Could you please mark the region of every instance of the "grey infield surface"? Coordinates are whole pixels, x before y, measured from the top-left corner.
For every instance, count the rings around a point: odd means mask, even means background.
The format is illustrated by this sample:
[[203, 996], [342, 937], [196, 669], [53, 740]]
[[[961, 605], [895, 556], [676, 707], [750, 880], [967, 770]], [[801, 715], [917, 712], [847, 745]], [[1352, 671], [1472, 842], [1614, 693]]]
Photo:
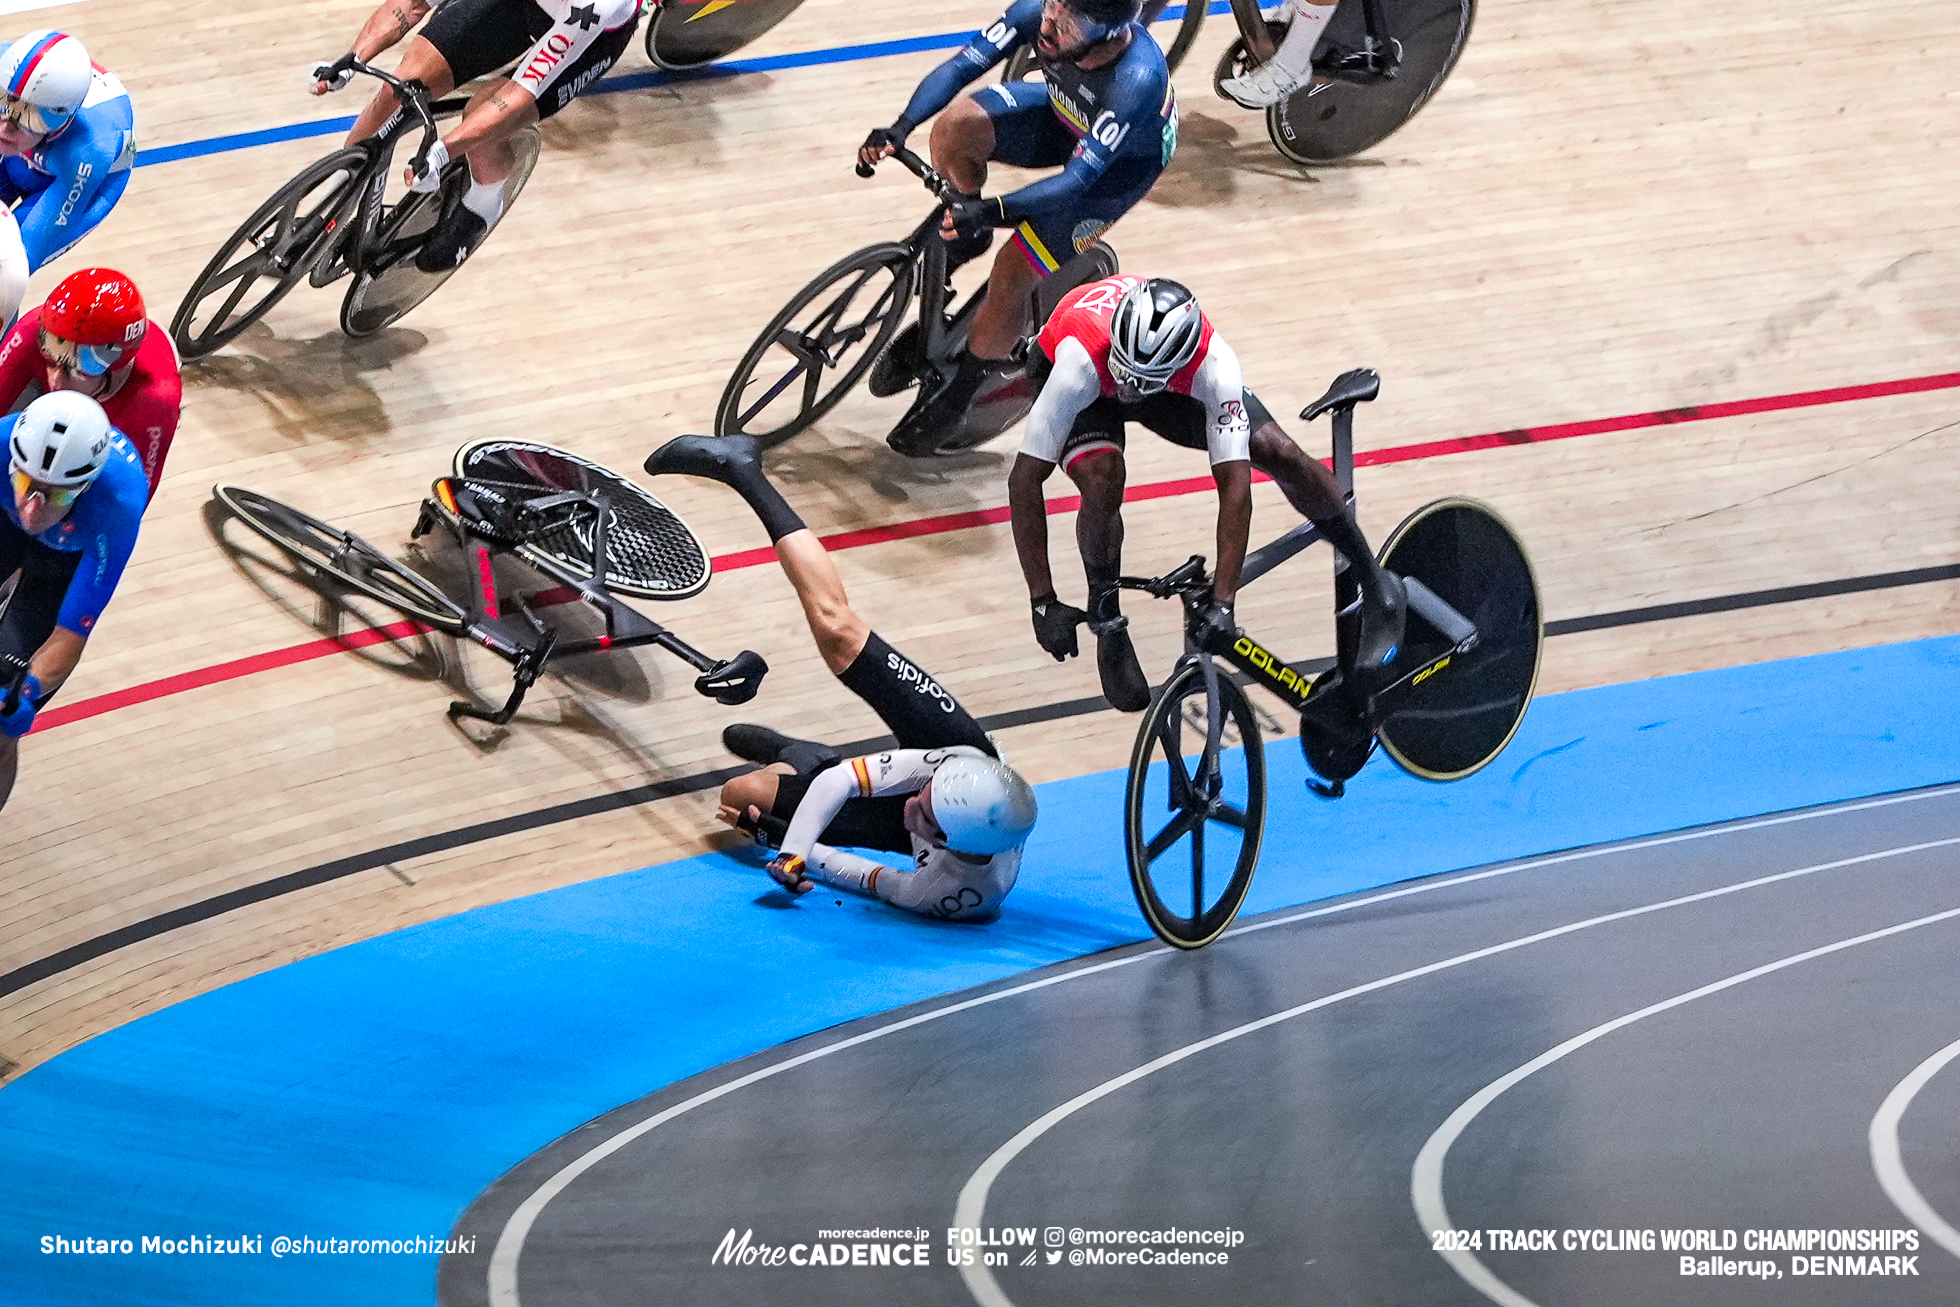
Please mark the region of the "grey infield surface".
[[[1438, 877], [1406, 895], [1244, 932], [1190, 955], [1140, 946], [840, 1027], [662, 1090], [559, 1139], [492, 1185], [457, 1223], [477, 1251], [444, 1259], [438, 1279], [443, 1307], [488, 1304], [490, 1255], [518, 1206], [590, 1149], [715, 1086], [969, 998], [1071, 976], [827, 1054], [690, 1108], [581, 1171], [541, 1209], [522, 1244], [516, 1282], [523, 1307], [621, 1307], [626, 1304], [970, 1304], [974, 1295], [947, 1257], [960, 1189], [996, 1149], [1055, 1107], [1180, 1047], [1348, 988], [1585, 920], [1773, 875], [1960, 836], [1960, 791], [1943, 789], [1617, 847], [1480, 879]], [[1243, 1230], [1224, 1267], [1071, 1265], [1017, 1246], [992, 1273], [1006, 1299], [1023, 1307], [1087, 1304], [1477, 1304], [1489, 1301], [1435, 1253], [1411, 1203], [1411, 1169], [1430, 1134], [1477, 1091], [1579, 1033], [1755, 967], [1960, 906], [1960, 843], [1855, 862], [1587, 927], [1393, 983], [1224, 1042], [1093, 1099], [1008, 1161], [986, 1200], [983, 1230]], [[1882, 1100], [1920, 1061], [1960, 1038], [1960, 917], [1797, 962], [1614, 1030], [1523, 1080], [1477, 1114], [1446, 1155], [1443, 1197], [1461, 1230], [1909, 1229], [1874, 1177], [1867, 1131]], [[1919, 1235], [1915, 1277], [1791, 1277], [1791, 1253], [1697, 1252], [1695, 1258], [1774, 1259], [1783, 1279], [1682, 1275], [1678, 1251], [1478, 1252], [1486, 1267], [1530, 1302], [1595, 1307], [1720, 1304], [1834, 1307], [1960, 1303], [1960, 1260]], [[1899, 1131], [1906, 1169], [1935, 1211], [1960, 1220], [1960, 1062], [1915, 1099]], [[923, 1230], [927, 1267], [730, 1267], [711, 1263], [725, 1236], [773, 1246], [867, 1242], [822, 1231]]]

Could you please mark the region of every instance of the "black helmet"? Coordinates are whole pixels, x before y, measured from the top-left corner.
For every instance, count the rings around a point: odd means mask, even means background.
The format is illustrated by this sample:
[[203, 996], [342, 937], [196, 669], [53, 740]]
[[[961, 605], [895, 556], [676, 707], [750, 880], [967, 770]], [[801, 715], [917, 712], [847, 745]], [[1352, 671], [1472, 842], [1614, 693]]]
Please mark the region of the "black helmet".
[[1109, 38], [1138, 20], [1141, 10], [1141, 0], [1062, 0], [1063, 4], [1083, 20], [1085, 28], [1085, 44], [1093, 44]]

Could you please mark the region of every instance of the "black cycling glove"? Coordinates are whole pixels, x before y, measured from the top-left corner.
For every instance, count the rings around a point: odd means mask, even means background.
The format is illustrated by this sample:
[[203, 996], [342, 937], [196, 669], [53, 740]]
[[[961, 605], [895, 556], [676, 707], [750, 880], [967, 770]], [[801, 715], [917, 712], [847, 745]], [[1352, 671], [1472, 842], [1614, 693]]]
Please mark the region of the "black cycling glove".
[[1037, 643], [1059, 662], [1079, 654], [1077, 627], [1087, 620], [1087, 614], [1051, 595], [1033, 605], [1032, 616]]

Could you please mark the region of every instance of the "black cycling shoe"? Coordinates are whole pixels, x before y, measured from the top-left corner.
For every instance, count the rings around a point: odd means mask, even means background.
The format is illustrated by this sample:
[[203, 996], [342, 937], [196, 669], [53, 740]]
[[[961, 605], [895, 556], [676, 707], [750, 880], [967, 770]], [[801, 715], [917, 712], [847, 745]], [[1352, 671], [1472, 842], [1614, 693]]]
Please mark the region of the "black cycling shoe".
[[1097, 666], [1104, 697], [1119, 712], [1131, 713], [1143, 711], [1149, 705], [1151, 689], [1127, 631], [1127, 619], [1120, 617], [1111, 622], [1090, 624], [1097, 641]]
[[963, 354], [951, 379], [934, 388], [922, 386], [920, 396], [887, 437], [887, 443], [895, 451], [909, 457], [928, 457], [945, 451], [958, 440], [967, 410], [993, 369], [1005, 361], [975, 359], [971, 354]]
[[489, 222], [459, 202], [450, 211], [424, 242], [415, 257], [415, 267], [424, 273], [435, 274], [451, 271], [464, 261], [489, 231]]
[[677, 474], [696, 476], [734, 486], [747, 469], [759, 469], [761, 461], [760, 447], [753, 437], [746, 435], [715, 436], [683, 435], [673, 439], [651, 453], [644, 462], [644, 468], [650, 475]]
[[751, 723], [736, 723], [724, 728], [721, 739], [728, 751], [748, 761], [764, 765], [781, 762], [789, 765], [801, 774], [811, 772], [842, 759], [836, 751], [819, 743], [790, 737], [769, 727]]

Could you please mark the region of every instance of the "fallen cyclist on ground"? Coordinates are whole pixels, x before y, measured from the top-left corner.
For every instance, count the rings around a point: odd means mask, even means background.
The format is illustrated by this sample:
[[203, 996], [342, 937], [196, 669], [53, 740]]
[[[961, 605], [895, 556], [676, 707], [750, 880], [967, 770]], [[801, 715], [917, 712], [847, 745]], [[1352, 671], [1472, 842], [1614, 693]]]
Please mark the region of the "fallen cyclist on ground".
[[[752, 438], [682, 436], [654, 452], [645, 462], [649, 474], [679, 473], [717, 480], [742, 495], [768, 532], [784, 571], [797, 593], [819, 651], [830, 670], [889, 726], [898, 747], [849, 759], [826, 745], [788, 737], [765, 726], [738, 723], [725, 729], [722, 739], [731, 752], [761, 767], [725, 783], [720, 795], [720, 819], [780, 850], [766, 868], [777, 883], [800, 895], [816, 881], [878, 898], [909, 911], [947, 920], [984, 921], [994, 917], [1018, 876], [1022, 848], [1037, 819], [1032, 787], [998, 757], [998, 749], [968, 712], [934, 678], [883, 640], [850, 606], [841, 579], [821, 542], [767, 479]], [[848, 850], [863, 848], [911, 855], [915, 869], [907, 872]]]

